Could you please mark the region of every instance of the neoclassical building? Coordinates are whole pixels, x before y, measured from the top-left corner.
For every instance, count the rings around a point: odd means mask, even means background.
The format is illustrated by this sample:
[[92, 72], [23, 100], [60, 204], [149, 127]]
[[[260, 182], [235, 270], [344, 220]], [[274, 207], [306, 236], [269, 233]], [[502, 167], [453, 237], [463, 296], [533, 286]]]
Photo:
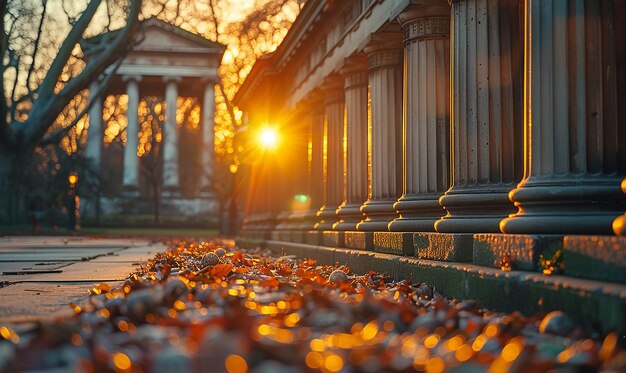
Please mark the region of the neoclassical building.
[[[161, 147], [162, 165], [158, 170], [162, 184], [159, 189], [163, 215], [180, 216], [182, 221], [194, 220], [215, 223], [217, 219], [217, 205], [213, 185], [215, 86], [218, 81], [218, 70], [225, 47], [219, 44], [155, 18], [151, 18], [141, 22], [140, 40], [124, 59], [104, 87], [99, 87], [106, 82], [96, 81], [90, 87], [91, 100], [96, 100], [90, 108], [86, 155], [98, 169], [102, 168], [103, 136], [103, 108], [102, 103], [107, 96], [128, 95], [128, 108], [126, 112], [126, 138], [123, 151], [122, 193], [118, 196], [105, 196], [101, 202], [103, 215], [113, 215], [141, 213], [142, 205], [149, 204], [151, 199], [140, 193], [140, 164], [138, 148], [140, 127], [138, 109], [142, 97], [153, 96], [164, 101], [164, 118]], [[200, 104], [200, 172], [197, 176], [200, 186], [196, 196], [184, 196], [180, 193], [179, 170], [184, 167], [179, 158], [179, 128], [176, 115], [178, 97], [194, 97]], [[87, 40], [82, 46], [89, 59], [97, 54], [99, 44], [115, 33], [115, 31]], [[88, 200], [85, 209], [90, 214], [96, 203]]]
[[[400, 254], [427, 260], [470, 263], [492, 268], [505, 259], [519, 269], [537, 270], [541, 253], [555, 247], [566, 252], [566, 274], [626, 284], [626, 242], [613, 236], [612, 224], [626, 209], [626, 192], [619, 185], [626, 176], [626, 7], [624, 1], [506, 0], [366, 0], [350, 1], [308, 0], [278, 50], [258, 61], [235, 97], [237, 105], [245, 112], [247, 136], [252, 137], [255, 128], [276, 127], [282, 142], [274, 151], [249, 148], [243, 179], [247, 184], [243, 238], [285, 246], [294, 243]], [[307, 196], [307, 206], [293, 202]], [[609, 263], [615, 267], [609, 271], [599, 270]]]

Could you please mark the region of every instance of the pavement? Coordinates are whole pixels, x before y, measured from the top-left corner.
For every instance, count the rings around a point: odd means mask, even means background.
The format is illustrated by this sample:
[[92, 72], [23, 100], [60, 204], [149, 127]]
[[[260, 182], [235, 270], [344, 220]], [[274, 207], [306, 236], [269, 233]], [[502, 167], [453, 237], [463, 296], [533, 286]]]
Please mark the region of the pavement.
[[167, 250], [166, 245], [145, 239], [128, 239], [98, 238], [77, 236], [31, 237], [11, 236], [13, 237], [0, 237], [0, 324], [7, 323], [30, 322], [38, 320], [60, 317], [72, 313], [70, 303], [79, 304], [88, 296], [89, 292], [96, 284], [107, 283], [113, 288], [118, 286], [143, 263], [157, 254]]

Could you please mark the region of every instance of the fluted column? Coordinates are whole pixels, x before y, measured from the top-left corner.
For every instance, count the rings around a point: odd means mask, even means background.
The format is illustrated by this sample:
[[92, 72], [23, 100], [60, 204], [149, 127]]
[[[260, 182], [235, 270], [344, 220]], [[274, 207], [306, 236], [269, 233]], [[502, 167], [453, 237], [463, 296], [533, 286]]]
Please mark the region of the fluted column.
[[213, 190], [213, 185], [212, 181], [213, 175], [214, 149], [214, 125], [215, 103], [215, 82], [210, 80], [205, 83], [203, 95], [201, 113], [201, 124], [202, 144], [201, 148], [202, 166], [202, 171], [200, 188], [202, 194], [212, 194]]
[[403, 195], [394, 206], [400, 216], [389, 225], [391, 231], [434, 231], [434, 223], [445, 214], [438, 200], [449, 187], [449, 119], [450, 27], [450, 8], [446, 0], [436, 2], [430, 2], [425, 5], [419, 1], [398, 16], [404, 31], [405, 65], [403, 123]]
[[309, 99], [306, 105], [309, 109], [308, 115], [310, 120], [309, 133], [309, 145], [310, 151], [308, 163], [308, 186], [310, 201], [310, 209], [305, 215], [302, 229], [307, 230], [313, 229], [319, 221], [317, 213], [323, 205], [324, 185], [324, 164], [323, 160], [324, 152], [323, 148], [324, 138], [324, 125], [325, 119], [324, 110], [321, 109], [321, 103], [319, 94], [315, 94]]
[[99, 83], [95, 81], [89, 86], [89, 101], [93, 103], [89, 111], [89, 125], [87, 133], [86, 156], [92, 163], [96, 170], [100, 171], [101, 167], [101, 163], [103, 140], [102, 115], [103, 110], [102, 105], [103, 97], [96, 97], [99, 87]]
[[344, 150], [346, 159], [345, 199], [337, 212], [341, 220], [333, 226], [333, 230], [356, 230], [356, 226], [364, 217], [359, 207], [367, 200], [368, 184], [367, 134], [368, 128], [368, 70], [367, 57], [363, 55], [357, 55], [345, 60], [345, 66], [341, 71], [344, 81], [346, 112], [346, 141]]
[[366, 215], [366, 219], [358, 224], [357, 229], [361, 231], [387, 231], [389, 223], [398, 216], [393, 205], [400, 196], [402, 188], [401, 149], [402, 125], [402, 61], [403, 52], [401, 33], [372, 34], [372, 42], [364, 49], [368, 56], [371, 109], [371, 191], [370, 197], [360, 209]]
[[182, 80], [177, 77], [165, 77], [166, 86], [165, 99], [166, 103], [165, 120], [163, 131], [163, 187], [164, 191], [171, 193], [177, 192], [179, 188], [178, 161], [178, 127], [176, 118], [176, 114], [178, 94], [178, 89], [177, 84]]
[[620, 183], [626, 174], [626, 147], [624, 143], [626, 129], [624, 71], [624, 33], [618, 31], [624, 19], [624, 3], [619, 1], [581, 0], [577, 1], [527, 0], [526, 67], [526, 167], [524, 181], [509, 195], [520, 210], [514, 216], [502, 222], [502, 230], [507, 233], [542, 233], [611, 234], [612, 221], [625, 211], [626, 201], [620, 189]]
[[324, 190], [323, 207], [318, 211], [317, 215], [322, 220], [314, 227], [318, 230], [330, 230], [335, 223], [339, 220], [336, 211], [343, 200], [343, 195], [344, 189], [343, 184], [344, 180], [343, 175], [343, 142], [344, 120], [344, 101], [343, 82], [340, 76], [333, 75], [328, 77], [323, 87], [324, 103], [326, 120], [325, 129], [326, 146], [324, 172], [325, 172], [324, 183]]
[[483, 0], [454, 0], [452, 4], [452, 49], [451, 53], [452, 93], [452, 174], [451, 187], [439, 201], [448, 214], [434, 224], [438, 232], [499, 232], [499, 222], [515, 210], [507, 195], [522, 178], [522, 107], [523, 61], [522, 18], [523, 4], [516, 0], [505, 1]]
[[139, 166], [139, 161], [137, 153], [138, 141], [138, 109], [140, 96], [138, 83], [142, 80], [140, 76], [124, 76], [123, 80], [127, 82], [128, 107], [127, 112], [126, 143], [124, 148], [123, 179], [123, 185], [126, 192], [137, 192], [139, 184], [138, 176]]

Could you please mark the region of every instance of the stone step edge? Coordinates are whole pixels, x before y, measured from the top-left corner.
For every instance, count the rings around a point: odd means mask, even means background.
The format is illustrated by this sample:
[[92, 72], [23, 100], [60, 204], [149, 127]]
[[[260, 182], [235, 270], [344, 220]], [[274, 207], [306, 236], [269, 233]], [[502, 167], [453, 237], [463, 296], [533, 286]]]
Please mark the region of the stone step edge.
[[539, 273], [515, 270], [507, 271], [466, 263], [446, 262], [367, 251], [271, 240], [266, 241], [237, 239], [237, 245], [242, 247], [263, 246], [280, 255], [296, 255], [302, 258], [314, 258], [321, 264], [346, 264], [358, 275], [372, 271], [385, 273], [397, 280], [408, 279], [414, 282], [424, 282], [434, 286], [438, 291], [446, 296], [461, 299], [474, 299], [490, 309], [505, 312], [519, 311], [528, 315], [560, 309], [587, 327], [599, 327], [601, 332], [615, 331], [626, 334], [626, 285], [554, 275], [549, 276]]

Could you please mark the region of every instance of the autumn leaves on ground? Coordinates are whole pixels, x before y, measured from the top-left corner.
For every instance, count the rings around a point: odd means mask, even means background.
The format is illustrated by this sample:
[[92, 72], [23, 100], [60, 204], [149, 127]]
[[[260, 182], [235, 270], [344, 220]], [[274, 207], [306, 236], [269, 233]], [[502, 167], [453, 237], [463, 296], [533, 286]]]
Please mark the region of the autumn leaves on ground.
[[565, 315], [557, 312], [528, 319], [517, 313], [507, 315], [488, 311], [475, 302], [446, 299], [428, 284], [415, 284], [408, 281], [395, 282], [378, 273], [358, 275], [343, 266], [320, 266], [313, 260], [303, 260], [288, 256], [279, 257], [261, 249], [245, 251], [218, 243], [176, 242], [167, 253], [158, 255], [124, 283], [120, 289], [112, 289], [105, 284], [95, 287], [85, 305], [74, 305], [75, 317], [36, 325], [1, 326], [0, 334], [0, 371], [64, 369], [82, 372], [183, 372], [187, 371], [270, 372], [322, 371], [331, 372], [427, 371], [494, 371], [539, 372], [557, 368], [561, 371], [623, 371], [626, 367], [626, 351], [621, 348], [616, 333], [603, 336], [577, 326]]

